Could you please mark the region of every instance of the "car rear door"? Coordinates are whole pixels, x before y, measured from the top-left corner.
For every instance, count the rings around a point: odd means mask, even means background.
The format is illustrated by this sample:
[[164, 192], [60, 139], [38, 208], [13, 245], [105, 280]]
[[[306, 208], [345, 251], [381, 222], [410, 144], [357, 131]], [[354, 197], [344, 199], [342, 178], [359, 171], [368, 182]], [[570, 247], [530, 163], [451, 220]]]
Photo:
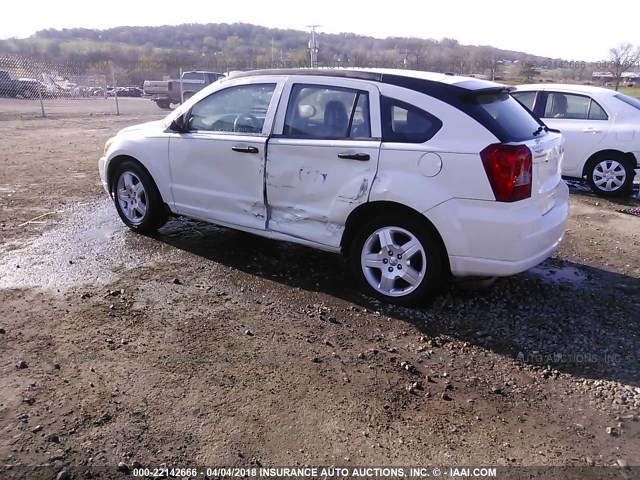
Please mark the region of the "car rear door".
[[565, 139], [565, 153], [563, 162], [563, 175], [582, 177], [582, 168], [587, 160], [597, 149], [598, 144], [607, 137], [612, 119], [601, 106], [587, 95], [556, 91], [548, 91], [538, 99], [540, 115], [544, 122], [550, 127], [561, 131]]
[[268, 206], [268, 230], [293, 236], [333, 248], [338, 249], [347, 215], [359, 205], [368, 201], [370, 190], [376, 174], [381, 141], [380, 122], [379, 92], [376, 86], [366, 82], [343, 78], [315, 77], [296, 77], [286, 84], [274, 126], [274, 134], [267, 145], [267, 164], [266, 195]]

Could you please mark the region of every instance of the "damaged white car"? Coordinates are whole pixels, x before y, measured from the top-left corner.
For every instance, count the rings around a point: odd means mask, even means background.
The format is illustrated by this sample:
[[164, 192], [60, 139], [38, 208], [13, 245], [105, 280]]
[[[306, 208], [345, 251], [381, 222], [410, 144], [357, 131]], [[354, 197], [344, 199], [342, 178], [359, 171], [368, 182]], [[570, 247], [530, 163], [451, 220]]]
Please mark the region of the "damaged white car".
[[99, 164], [101, 180], [123, 222], [135, 231], [148, 232], [162, 227], [170, 215], [181, 215], [272, 238], [348, 255], [356, 278], [367, 292], [384, 301], [408, 305], [419, 304], [453, 276], [489, 277], [511, 275], [533, 267], [553, 254], [563, 236], [569, 209], [567, 188], [560, 175], [563, 147], [561, 134], [549, 130], [514, 99], [502, 85], [470, 78], [401, 70], [272, 70], [241, 73], [225, 78], [199, 92], [163, 120], [126, 128], [108, 141]]

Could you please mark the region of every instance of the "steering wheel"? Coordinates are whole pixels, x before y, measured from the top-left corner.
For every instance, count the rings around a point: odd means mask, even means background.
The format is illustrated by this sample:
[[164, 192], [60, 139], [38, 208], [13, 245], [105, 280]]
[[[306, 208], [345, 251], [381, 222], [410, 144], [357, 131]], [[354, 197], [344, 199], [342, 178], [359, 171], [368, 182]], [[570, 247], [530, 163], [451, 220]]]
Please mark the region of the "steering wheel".
[[262, 127], [259, 121], [254, 115], [248, 114], [241, 114], [236, 117], [233, 126], [233, 132], [242, 132], [255, 133], [259, 133]]

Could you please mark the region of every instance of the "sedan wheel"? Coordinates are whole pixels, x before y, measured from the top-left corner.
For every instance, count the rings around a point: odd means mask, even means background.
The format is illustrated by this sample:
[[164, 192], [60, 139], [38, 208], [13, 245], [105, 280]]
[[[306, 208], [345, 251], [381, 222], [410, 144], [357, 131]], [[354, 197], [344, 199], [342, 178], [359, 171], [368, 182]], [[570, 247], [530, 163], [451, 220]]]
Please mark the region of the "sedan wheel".
[[365, 289], [374, 296], [387, 302], [411, 305], [423, 303], [426, 299], [442, 282], [442, 254], [438, 244], [434, 241], [432, 232], [419, 223], [409, 219], [391, 221], [387, 219], [379, 219], [362, 228], [354, 241], [351, 254], [352, 268]]
[[627, 162], [614, 158], [605, 158], [601, 157], [591, 161], [588, 170], [588, 183], [594, 192], [603, 196], [615, 196], [629, 193], [635, 172], [628, 166]]
[[119, 165], [115, 174], [115, 183], [113, 187], [113, 196], [117, 212], [125, 224], [132, 229], [142, 233], [148, 233], [156, 230], [165, 224], [168, 217], [167, 211], [161, 197], [153, 180], [148, 173], [141, 165], [134, 161], [126, 160]]
[[127, 170], [121, 174], [118, 180], [116, 191], [116, 198], [119, 203], [120, 208], [128, 221], [133, 224], [139, 224], [144, 220], [147, 210], [147, 195], [142, 182], [136, 174]]

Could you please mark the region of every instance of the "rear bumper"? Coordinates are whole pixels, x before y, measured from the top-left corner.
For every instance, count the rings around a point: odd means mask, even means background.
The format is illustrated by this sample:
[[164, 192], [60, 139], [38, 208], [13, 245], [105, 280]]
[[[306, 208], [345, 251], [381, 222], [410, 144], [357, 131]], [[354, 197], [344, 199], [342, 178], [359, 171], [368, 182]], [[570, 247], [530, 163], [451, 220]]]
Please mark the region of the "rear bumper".
[[451, 271], [454, 276], [508, 276], [522, 272], [539, 264], [554, 253], [563, 237], [569, 212], [568, 187], [561, 181], [554, 195], [554, 206], [542, 216], [540, 206], [532, 203], [520, 206], [518, 201], [513, 204], [461, 199], [450, 200], [424, 213], [439, 231], [448, 250]]
[[153, 101], [156, 101], [169, 100], [169, 98], [168, 94], [144, 94], [143, 93], [142, 98], [149, 99]]

